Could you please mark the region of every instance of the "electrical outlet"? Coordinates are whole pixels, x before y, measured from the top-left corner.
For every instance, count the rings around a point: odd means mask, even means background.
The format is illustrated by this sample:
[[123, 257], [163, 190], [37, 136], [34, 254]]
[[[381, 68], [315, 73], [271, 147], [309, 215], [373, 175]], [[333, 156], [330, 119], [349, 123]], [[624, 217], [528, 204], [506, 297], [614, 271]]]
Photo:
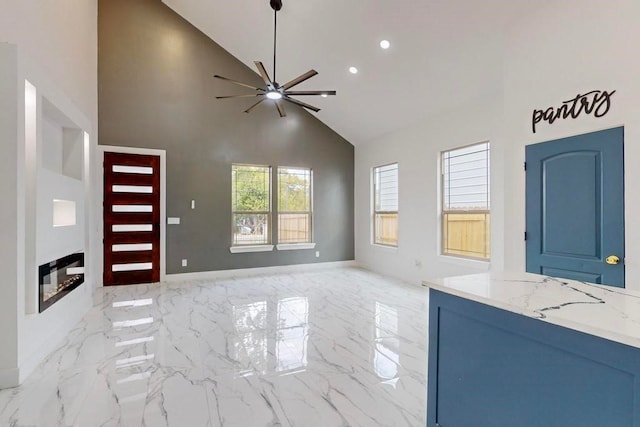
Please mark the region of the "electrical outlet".
[[187, 267], [188, 263], [187, 259], [182, 259], [182, 267]]
[[315, 254], [316, 258], [319, 258], [320, 256], [320, 251], [316, 251]]
[[191, 209], [195, 209], [195, 200], [191, 200]]

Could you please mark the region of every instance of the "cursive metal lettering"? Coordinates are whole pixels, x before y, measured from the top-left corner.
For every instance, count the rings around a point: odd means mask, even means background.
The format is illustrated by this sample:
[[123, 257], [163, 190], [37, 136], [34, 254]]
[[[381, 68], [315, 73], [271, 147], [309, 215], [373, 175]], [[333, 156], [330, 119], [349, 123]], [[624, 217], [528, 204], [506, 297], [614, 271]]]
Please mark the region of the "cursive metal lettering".
[[563, 102], [558, 108], [550, 107], [545, 110], [534, 109], [532, 117], [532, 127], [533, 133], [536, 133], [536, 125], [543, 120], [551, 124], [559, 119], [566, 119], [570, 117], [575, 119], [583, 113], [588, 114], [592, 114], [596, 117], [601, 117], [607, 114], [611, 106], [611, 96], [617, 91], [614, 90], [610, 92], [606, 91], [595, 90], [583, 94], [579, 94], [572, 99]]

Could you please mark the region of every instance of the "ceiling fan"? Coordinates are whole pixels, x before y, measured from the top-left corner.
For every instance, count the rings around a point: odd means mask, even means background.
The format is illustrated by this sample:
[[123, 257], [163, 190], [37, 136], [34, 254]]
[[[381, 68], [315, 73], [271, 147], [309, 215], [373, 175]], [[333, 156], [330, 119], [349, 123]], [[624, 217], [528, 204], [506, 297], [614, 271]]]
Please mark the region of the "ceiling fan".
[[277, 13], [282, 7], [282, 0], [270, 0], [270, 6], [274, 10], [273, 75], [273, 80], [271, 80], [262, 62], [258, 61], [254, 61], [260, 75], [265, 83], [265, 87], [257, 87], [228, 78], [218, 75], [214, 75], [214, 77], [246, 88], [253, 89], [256, 93], [239, 95], [220, 96], [216, 96], [217, 99], [240, 98], [245, 98], [256, 97], [260, 99], [257, 102], [244, 111], [247, 114], [267, 99], [273, 100], [278, 110], [280, 117], [286, 117], [283, 101], [287, 101], [315, 112], [321, 111], [319, 108], [293, 98], [290, 96], [323, 95], [321, 96], [336, 95], [336, 91], [296, 91], [290, 89], [319, 73], [313, 69], [303, 74], [284, 84], [280, 85], [276, 80], [276, 45], [277, 23]]

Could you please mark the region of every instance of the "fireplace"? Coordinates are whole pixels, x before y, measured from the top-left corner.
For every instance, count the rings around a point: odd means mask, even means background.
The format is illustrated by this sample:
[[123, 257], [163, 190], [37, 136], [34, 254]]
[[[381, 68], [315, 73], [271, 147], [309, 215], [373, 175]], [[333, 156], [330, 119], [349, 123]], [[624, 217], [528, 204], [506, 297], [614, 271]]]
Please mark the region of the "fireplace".
[[74, 289], [84, 282], [84, 253], [72, 253], [64, 257], [39, 266], [39, 312], [42, 312], [69, 293]]

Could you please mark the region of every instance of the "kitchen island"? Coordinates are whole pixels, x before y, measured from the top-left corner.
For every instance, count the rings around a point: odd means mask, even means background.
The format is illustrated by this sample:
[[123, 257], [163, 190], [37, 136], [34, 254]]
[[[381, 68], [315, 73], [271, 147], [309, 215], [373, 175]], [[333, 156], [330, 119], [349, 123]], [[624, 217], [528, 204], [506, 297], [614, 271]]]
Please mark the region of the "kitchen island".
[[423, 283], [430, 288], [428, 397], [427, 401], [427, 425], [431, 427], [538, 426], [591, 426], [640, 427], [640, 292], [525, 273], [490, 273], [431, 280]]

